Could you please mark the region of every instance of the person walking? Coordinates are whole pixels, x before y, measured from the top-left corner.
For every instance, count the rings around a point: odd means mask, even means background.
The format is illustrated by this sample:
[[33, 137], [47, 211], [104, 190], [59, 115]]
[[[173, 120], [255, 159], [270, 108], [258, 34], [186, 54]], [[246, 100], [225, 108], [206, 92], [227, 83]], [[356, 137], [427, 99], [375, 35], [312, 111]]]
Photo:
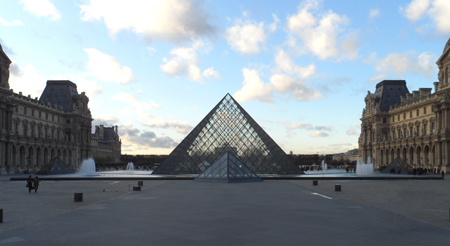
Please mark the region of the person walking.
[[35, 194], [37, 192], [39, 185], [40, 179], [39, 181], [38, 176], [36, 176], [34, 180], [34, 184]]
[[27, 182], [26, 188], [27, 186], [29, 190], [29, 193], [31, 193], [32, 188], [33, 190], [33, 185], [34, 181], [31, 175], [30, 175], [27, 180], [26, 182]]

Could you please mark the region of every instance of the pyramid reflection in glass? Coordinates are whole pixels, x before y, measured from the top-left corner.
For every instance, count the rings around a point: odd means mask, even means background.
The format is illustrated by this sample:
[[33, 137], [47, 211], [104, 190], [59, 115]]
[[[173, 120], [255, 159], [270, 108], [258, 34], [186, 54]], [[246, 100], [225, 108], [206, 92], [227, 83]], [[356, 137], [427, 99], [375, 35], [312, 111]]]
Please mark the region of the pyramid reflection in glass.
[[229, 183], [234, 182], [253, 182], [264, 181], [253, 172], [235, 156], [231, 152], [227, 152], [209, 167], [201, 174], [194, 180], [199, 181], [227, 182]]
[[252, 171], [257, 174], [303, 174], [300, 168], [294, 164], [286, 154], [275, 142], [234, 99], [230, 94], [227, 94], [185, 138], [172, 152], [166, 159], [153, 173], [156, 174], [200, 174], [208, 168], [209, 163], [213, 163], [226, 152], [230, 152], [234, 155]]

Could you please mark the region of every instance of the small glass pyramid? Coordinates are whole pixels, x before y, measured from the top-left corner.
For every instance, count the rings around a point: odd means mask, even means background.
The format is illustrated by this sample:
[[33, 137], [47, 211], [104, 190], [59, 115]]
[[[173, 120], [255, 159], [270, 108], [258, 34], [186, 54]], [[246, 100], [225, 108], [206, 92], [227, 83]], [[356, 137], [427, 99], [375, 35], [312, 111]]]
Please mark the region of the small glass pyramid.
[[292, 161], [286, 154], [275, 142], [256, 122], [234, 99], [230, 94], [227, 94], [184, 139], [172, 152], [166, 159], [153, 173], [156, 174], [200, 174], [209, 167], [204, 164], [213, 163], [226, 152], [230, 152], [246, 164], [251, 171], [257, 174], [303, 174], [302, 170], [292, 162]]
[[253, 172], [234, 155], [230, 152], [227, 152], [215, 162], [194, 180], [199, 181], [209, 181], [230, 182], [250, 182], [261, 181], [263, 180]]

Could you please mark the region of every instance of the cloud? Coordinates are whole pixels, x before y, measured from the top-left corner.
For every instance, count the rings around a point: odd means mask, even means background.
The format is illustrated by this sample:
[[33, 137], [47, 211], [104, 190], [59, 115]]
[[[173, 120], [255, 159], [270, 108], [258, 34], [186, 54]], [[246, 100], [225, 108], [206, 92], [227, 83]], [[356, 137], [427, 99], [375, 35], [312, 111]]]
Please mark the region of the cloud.
[[322, 96], [311, 88], [305, 86], [303, 80], [284, 74], [275, 74], [270, 77], [270, 82], [266, 83], [261, 79], [257, 70], [245, 68], [241, 70], [244, 76], [243, 87], [232, 96], [238, 101], [243, 102], [251, 100], [256, 100], [270, 104], [273, 102], [272, 97], [274, 93], [286, 94], [294, 98], [299, 101], [308, 101], [318, 99]]
[[[263, 44], [267, 37], [264, 28], [264, 23], [262, 22], [258, 23], [249, 21], [245, 22], [237, 19], [235, 25], [229, 28], [225, 32], [225, 37], [230, 45], [232, 49], [238, 52], [242, 55], [247, 55], [256, 54], [260, 52], [262, 44]], [[272, 29], [276, 29], [276, 20], [275, 23], [268, 28]]]
[[[355, 59], [358, 47], [358, 42], [352, 41], [348, 41], [346, 35], [342, 35], [350, 21], [345, 15], [339, 15], [330, 10], [322, 12], [319, 6], [322, 1], [316, 0], [304, 0], [299, 6], [297, 13], [287, 18], [288, 23], [287, 27], [290, 32], [290, 36], [287, 44], [301, 53], [311, 53], [321, 59], [326, 59], [341, 56], [347, 59]], [[350, 40], [357, 40], [357, 37], [350, 37]], [[348, 55], [349, 51], [352, 55]]]
[[[400, 7], [400, 11], [405, 17], [411, 21], [416, 22], [423, 19], [433, 22], [433, 27], [436, 28], [437, 32], [442, 34], [446, 34], [450, 33], [450, 23], [448, 20], [448, 14], [450, 11], [450, 2], [446, 0], [413, 0], [405, 7]], [[416, 29], [420, 32], [423, 32], [423, 27]]]
[[24, 24], [22, 22], [18, 20], [14, 20], [11, 22], [5, 21], [4, 19], [0, 18], [0, 24], [4, 26], [15, 26]]
[[279, 49], [275, 57], [275, 61], [276, 67], [274, 70], [274, 73], [279, 73], [283, 72], [291, 75], [295, 74], [302, 78], [307, 78], [316, 75], [316, 70], [317, 70], [314, 64], [312, 64], [306, 67], [301, 67], [293, 63], [293, 62], [289, 56], [286, 52], [280, 49]]
[[190, 80], [193, 81], [202, 82], [203, 77], [212, 78], [218, 78], [221, 76], [213, 68], [209, 68], [203, 71], [202, 73], [198, 65], [199, 61], [197, 53], [198, 49], [204, 46], [204, 42], [197, 40], [189, 47], [179, 47], [172, 49], [170, 53], [171, 57], [170, 59], [166, 58], [163, 59], [164, 64], [159, 67], [165, 73], [172, 77], [176, 77], [184, 75], [187, 75]]
[[59, 12], [53, 4], [48, 0], [21, 0], [25, 10], [39, 17], [48, 17], [52, 20], [56, 20], [60, 19], [61, 16]]
[[154, 116], [149, 114], [145, 114], [140, 121], [140, 124], [150, 127], [166, 129], [173, 129], [180, 133], [184, 134], [189, 132], [193, 127], [187, 123], [183, 121], [171, 120], [164, 120], [163, 118]]
[[[224, 35], [226, 39], [230, 45], [232, 49], [238, 52], [242, 55], [250, 55], [259, 53], [263, 47], [264, 43], [268, 36], [268, 33], [275, 32], [280, 21], [278, 17], [274, 14], [272, 14], [274, 21], [270, 24], [265, 26], [264, 22], [257, 22], [249, 20], [245, 21], [238, 19], [235, 20], [234, 26], [227, 28]], [[243, 16], [246, 17], [248, 16], [247, 12], [243, 12]]]
[[[390, 75], [400, 76], [404, 74], [420, 74], [425, 76], [429, 78], [434, 74], [436, 68], [432, 61], [436, 60], [434, 56], [425, 52], [424, 52], [417, 56], [412, 53], [392, 53], [388, 55], [384, 58], [380, 60], [372, 57], [370, 63], [374, 64], [376, 71], [382, 74], [387, 75], [392, 74]], [[379, 78], [381, 76], [379, 74], [375, 77]]]
[[44, 89], [46, 85], [46, 80], [43, 75], [38, 73], [33, 65], [28, 64], [21, 66], [15, 63], [11, 64], [10, 77], [9, 82], [10, 86], [16, 93], [21, 92], [25, 95], [31, 95], [32, 98], [40, 96]]
[[117, 117], [109, 115], [96, 115], [93, 117], [94, 119], [92, 123], [92, 126], [101, 125], [107, 126], [111, 126], [116, 125], [119, 121], [119, 119]]
[[147, 103], [148, 102], [143, 102], [135, 97], [129, 94], [122, 92], [120, 92], [113, 96], [112, 97], [113, 100], [119, 101], [125, 103], [123, 104], [128, 104], [134, 107], [134, 109], [138, 112], [136, 113], [141, 113], [145, 111], [155, 109], [159, 109], [161, 106], [156, 103], [152, 100], [151, 100]]
[[149, 41], [156, 40], [176, 42], [189, 40], [196, 38], [213, 35], [217, 29], [212, 22], [211, 16], [206, 9], [203, 1], [179, 0], [164, 0], [166, 1], [155, 0], [141, 1], [137, 0], [119, 1], [97, 0], [90, 0], [85, 4], [81, 5], [81, 19], [85, 21], [103, 21], [112, 36], [122, 31], [129, 31], [143, 36]]
[[238, 101], [243, 102], [251, 100], [256, 100], [267, 103], [272, 103], [272, 97], [273, 93], [271, 89], [269, 84], [265, 84], [261, 79], [257, 70], [244, 68], [241, 70], [244, 76], [243, 87], [232, 96]]
[[122, 142], [123, 149], [122, 152], [126, 152], [128, 151], [132, 152], [143, 153], [149, 152], [148, 148], [164, 148], [164, 149], [177, 147], [178, 143], [171, 138], [167, 136], [158, 136], [153, 132], [149, 131], [145, 131], [141, 132], [138, 128], [133, 127], [132, 123], [128, 123], [119, 126], [119, 131]]
[[371, 21], [373, 21], [376, 17], [380, 16], [381, 12], [380, 9], [371, 9], [369, 15], [370, 22]]
[[113, 57], [109, 55], [102, 53], [96, 49], [90, 48], [83, 50], [89, 55], [89, 60], [87, 64], [89, 72], [88, 73], [93, 76], [103, 81], [108, 82], [116, 82], [120, 84], [126, 84], [130, 83], [134, 80], [134, 76], [130, 68], [122, 65]]
[[311, 136], [316, 137], [328, 137], [329, 135], [329, 134], [322, 131], [317, 131], [319, 130], [311, 132]]
[[220, 76], [218, 72], [214, 70], [214, 68], [212, 67], [207, 69], [202, 72], [202, 76], [208, 78], [220, 78]]
[[269, 27], [268, 27], [271, 32], [275, 32], [277, 29], [277, 25], [280, 21], [276, 15], [274, 14], [272, 14], [273, 18], [274, 18], [274, 22], [269, 25]]
[[280, 121], [279, 121], [286, 129], [288, 136], [292, 136], [296, 134], [295, 130], [304, 130], [311, 131], [311, 136], [318, 137], [325, 137], [329, 136], [329, 134], [325, 132], [332, 132], [332, 127], [326, 126], [314, 126], [310, 124], [306, 124], [295, 122], [290, 122], [282, 120]]
[[352, 136], [359, 135], [360, 133], [361, 126], [359, 124], [355, 126], [351, 126], [347, 129], [346, 134]]
[[275, 92], [282, 94], [287, 94], [299, 101], [308, 101], [317, 99], [321, 98], [321, 95], [313, 90], [312, 88], [308, 87], [303, 84], [303, 80], [283, 74], [276, 74], [271, 76], [270, 80], [270, 84]]
[[428, 0], [413, 0], [405, 7], [400, 7], [400, 12], [410, 20], [415, 21], [419, 20], [426, 12], [428, 8], [430, 5], [430, 1]]

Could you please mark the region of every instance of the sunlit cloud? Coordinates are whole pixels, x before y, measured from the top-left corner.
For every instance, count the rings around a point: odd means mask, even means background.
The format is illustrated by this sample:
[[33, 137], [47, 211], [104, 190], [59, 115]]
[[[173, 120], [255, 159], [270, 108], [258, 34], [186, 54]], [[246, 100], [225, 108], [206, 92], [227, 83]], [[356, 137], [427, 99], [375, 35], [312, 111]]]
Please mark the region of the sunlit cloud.
[[61, 16], [59, 10], [57, 10], [55, 6], [48, 0], [21, 0], [25, 10], [39, 17], [48, 17], [52, 20], [56, 20], [60, 19]]
[[346, 34], [346, 27], [351, 21], [344, 15], [335, 14], [332, 10], [325, 11], [321, 10], [320, 6], [322, 1], [316, 0], [303, 0], [299, 6], [297, 13], [287, 17], [288, 24], [287, 27], [290, 32], [290, 36], [287, 42], [288, 45], [295, 49], [300, 53], [310, 53], [316, 56], [320, 59], [326, 59], [334, 57], [340, 57], [348, 59], [352, 59], [356, 58], [359, 43], [356, 36]]
[[0, 24], [4, 26], [14, 26], [23, 25], [23, 23], [22, 22], [18, 20], [14, 20], [11, 22], [9, 22], [1, 18], [0, 19]]
[[88, 68], [88, 73], [93, 76], [103, 81], [108, 82], [116, 82], [120, 84], [126, 84], [130, 83], [134, 80], [134, 76], [130, 68], [122, 65], [113, 57], [109, 55], [102, 53], [96, 49], [90, 48], [83, 50], [89, 55], [89, 60], [87, 64]]
[[89, 0], [84, 4], [80, 5], [81, 11], [81, 19], [85, 21], [103, 21], [112, 36], [122, 31], [129, 31], [143, 36], [149, 41], [156, 40], [177, 42], [189, 40], [195, 38], [210, 36], [215, 34], [216, 28], [210, 14], [202, 1], [180, 0], [164, 0], [166, 1], [154, 0], [143, 1], [137, 0], [120, 1], [100, 0]]
[[207, 69], [202, 72], [199, 66], [198, 67], [199, 59], [197, 53], [198, 49], [204, 46], [203, 42], [197, 39], [191, 46], [187, 47], [179, 47], [172, 49], [170, 53], [171, 57], [163, 59], [164, 64], [160, 66], [161, 70], [168, 75], [173, 78], [177, 78], [180, 76], [186, 75], [191, 81], [202, 82], [204, 77], [209, 78], [220, 78], [220, 74], [211, 67]]
[[[448, 14], [450, 11], [450, 2], [446, 0], [414, 0], [405, 6], [400, 6], [400, 12], [408, 19], [413, 22], [417, 22], [422, 19], [426, 21], [429, 20], [433, 23], [432, 27], [436, 29], [437, 33], [446, 34], [450, 33], [450, 23], [448, 20]], [[424, 26], [427, 27], [424, 25], [416, 30], [423, 33]]]

